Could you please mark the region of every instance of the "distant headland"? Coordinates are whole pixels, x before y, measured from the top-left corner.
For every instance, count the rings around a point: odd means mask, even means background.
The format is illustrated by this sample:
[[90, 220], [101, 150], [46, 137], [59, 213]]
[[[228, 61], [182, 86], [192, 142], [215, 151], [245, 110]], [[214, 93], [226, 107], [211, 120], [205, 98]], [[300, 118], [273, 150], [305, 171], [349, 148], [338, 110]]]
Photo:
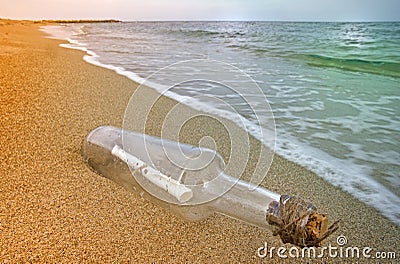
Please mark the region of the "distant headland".
[[42, 22], [59, 23], [115, 23], [122, 22], [122, 21], [114, 19], [93, 20], [91, 20], [93, 19], [81, 19], [77, 20], [41, 20], [37, 22]]

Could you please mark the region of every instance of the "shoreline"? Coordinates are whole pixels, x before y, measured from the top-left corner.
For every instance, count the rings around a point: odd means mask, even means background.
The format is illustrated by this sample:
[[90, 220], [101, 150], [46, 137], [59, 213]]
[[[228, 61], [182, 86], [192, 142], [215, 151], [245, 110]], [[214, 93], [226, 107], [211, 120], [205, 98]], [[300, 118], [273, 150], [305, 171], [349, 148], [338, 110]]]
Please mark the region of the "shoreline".
[[[137, 85], [129, 79], [109, 70], [89, 64], [82, 59], [84, 52], [57, 47], [64, 42], [45, 38], [43, 33], [38, 31], [40, 24], [13, 22], [7, 25], [0, 26], [2, 67], [5, 77], [1, 79], [2, 99], [1, 114], [4, 119], [4, 131], [0, 133], [2, 141], [7, 143], [0, 150], [6, 154], [0, 170], [5, 176], [2, 180], [2, 199], [7, 202], [1, 205], [0, 230], [1, 255], [1, 260], [71, 260], [75, 257], [82, 260], [113, 260], [160, 261], [164, 259], [172, 259], [176, 261], [217, 261], [226, 260], [250, 262], [258, 259], [255, 251], [267, 241], [269, 245], [278, 247], [283, 245], [269, 230], [262, 230], [219, 215], [198, 223], [189, 223], [178, 218], [90, 171], [80, 157], [81, 142], [91, 130], [100, 125], [120, 126], [127, 101]], [[381, 251], [399, 251], [398, 238], [400, 234], [399, 227], [380, 215], [375, 209], [365, 205], [340, 189], [329, 184], [313, 173], [276, 155], [263, 186], [273, 191], [284, 194], [298, 195], [314, 203], [321, 212], [328, 213], [331, 222], [341, 219], [343, 223], [340, 231], [331, 236], [326, 242], [336, 246], [336, 237], [340, 234], [346, 236], [350, 245], [361, 247], [368, 246]], [[149, 125], [149, 133], [157, 136], [165, 111], [174, 106], [174, 100], [162, 97]], [[226, 141], [218, 128], [204, 120], [196, 120], [192, 127], [197, 128], [205, 125], [221, 139], [222, 146]], [[189, 129], [182, 134], [186, 142], [196, 144], [201, 133], [197, 134]], [[260, 143], [252, 138], [251, 143], [255, 146]], [[282, 262], [276, 255], [275, 262]], [[228, 248], [235, 249], [227, 254]], [[162, 241], [164, 247], [157, 246]], [[250, 164], [254, 165], [254, 156]], [[20, 67], [26, 70], [21, 72]]]

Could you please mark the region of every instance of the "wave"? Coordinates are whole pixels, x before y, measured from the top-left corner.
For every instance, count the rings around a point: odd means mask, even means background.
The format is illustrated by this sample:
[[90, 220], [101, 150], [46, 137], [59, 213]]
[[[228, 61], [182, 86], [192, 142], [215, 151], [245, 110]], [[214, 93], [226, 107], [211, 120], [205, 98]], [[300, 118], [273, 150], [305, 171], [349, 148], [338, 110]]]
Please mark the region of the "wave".
[[242, 32], [237, 31], [231, 32], [226, 32], [207, 30], [201, 29], [193, 30], [181, 29], [177, 31], [177, 32], [185, 35], [191, 37], [212, 37], [214, 36], [226, 38], [239, 38], [245, 36], [246, 34]]
[[191, 30], [181, 29], [177, 32], [187, 35], [197, 37], [205, 36], [209, 36], [220, 35], [220, 32], [204, 30]]
[[360, 59], [354, 59], [338, 58], [319, 55], [311, 54], [304, 54], [297, 56], [297, 57], [306, 61], [308, 65], [319, 67], [328, 67], [337, 68], [343, 70], [373, 74], [382, 75], [393, 77], [400, 78], [400, 63], [396, 62], [384, 61], [372, 61]]

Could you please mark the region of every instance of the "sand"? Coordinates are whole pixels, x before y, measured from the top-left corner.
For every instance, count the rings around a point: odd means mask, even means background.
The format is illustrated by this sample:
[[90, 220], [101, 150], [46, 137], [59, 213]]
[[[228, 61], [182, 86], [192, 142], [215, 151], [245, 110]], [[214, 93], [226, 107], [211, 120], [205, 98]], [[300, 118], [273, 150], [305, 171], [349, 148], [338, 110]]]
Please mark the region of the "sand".
[[[273, 257], [259, 258], [255, 252], [267, 242], [269, 247], [279, 247], [283, 244], [268, 230], [263, 230], [221, 215], [217, 215], [200, 222], [188, 222], [149, 202], [90, 170], [81, 157], [80, 151], [83, 140], [90, 131], [100, 125], [121, 126], [126, 105], [137, 84], [113, 71], [91, 65], [83, 61], [84, 52], [59, 47], [60, 41], [48, 39], [38, 29], [41, 24], [29, 22], [0, 20], [0, 143], [0, 261], [13, 263], [28, 262], [42, 263], [47, 262], [67, 263], [76, 262], [166, 262], [259, 262], [293, 263], [294, 258], [282, 259], [274, 252]], [[321, 212], [327, 213], [331, 220], [342, 219], [340, 231], [330, 237], [325, 244], [337, 246], [336, 239], [339, 234], [347, 237], [348, 246], [373, 248], [372, 255], [377, 251], [396, 252], [398, 260], [400, 252], [399, 248], [400, 228], [369, 207], [305, 169], [276, 155], [272, 166], [262, 185], [273, 191], [301, 196], [313, 202]], [[182, 140], [189, 143], [196, 144], [206, 128], [219, 138], [220, 150], [225, 157], [224, 146], [230, 146], [222, 129], [205, 118], [192, 121], [192, 128], [182, 133]], [[153, 112], [147, 132], [155, 135], [159, 134], [159, 122], [175, 101], [164, 97]], [[323, 259], [296, 259], [300, 262], [368, 262], [375, 263], [376, 259], [329, 257], [326, 253]], [[258, 146], [259, 142], [252, 140], [252, 146]], [[249, 164], [254, 165], [254, 153]]]

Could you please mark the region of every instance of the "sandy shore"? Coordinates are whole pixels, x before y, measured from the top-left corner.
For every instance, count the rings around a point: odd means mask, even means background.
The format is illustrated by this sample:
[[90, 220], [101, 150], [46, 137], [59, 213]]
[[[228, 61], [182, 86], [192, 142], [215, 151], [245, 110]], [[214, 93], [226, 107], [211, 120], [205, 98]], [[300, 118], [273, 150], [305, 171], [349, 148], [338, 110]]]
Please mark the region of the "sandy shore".
[[[108, 125], [121, 126], [124, 111], [129, 99], [137, 84], [111, 71], [88, 64], [82, 60], [83, 52], [60, 48], [60, 41], [46, 39], [38, 29], [39, 23], [0, 21], [0, 141], [0, 262], [56, 262], [60, 263], [81, 262], [132, 262], [256, 262], [260, 260], [255, 251], [267, 242], [269, 247], [279, 247], [283, 244], [268, 230], [264, 230], [218, 215], [197, 223], [186, 222], [91, 171], [84, 163], [80, 154], [82, 142], [88, 133], [97, 126]], [[262, 185], [276, 192], [297, 195], [314, 202], [320, 211], [327, 213], [332, 220], [342, 219], [341, 230], [328, 239], [326, 243], [337, 247], [336, 239], [339, 234], [347, 237], [348, 246], [373, 248], [371, 254], [380, 251], [396, 252], [396, 258], [400, 258], [400, 228], [383, 217], [374, 209], [365, 205], [307, 170], [276, 155], [271, 168]], [[203, 131], [199, 127], [208, 127], [213, 135], [218, 135], [221, 146], [227, 146], [226, 138], [216, 124], [200, 118], [192, 123], [193, 128], [182, 134], [184, 142], [196, 144]], [[158, 135], [159, 131], [159, 122], [175, 101], [163, 97], [153, 114], [147, 133]], [[300, 262], [368, 262], [375, 263], [376, 259], [354, 258], [330, 258], [326, 253], [323, 259], [296, 259]], [[275, 251], [272, 259], [266, 257], [263, 261], [292, 263], [294, 259], [280, 259]], [[258, 146], [258, 142], [252, 139], [252, 146]], [[254, 164], [254, 156], [249, 163]], [[223, 147], [219, 150], [225, 155]]]

